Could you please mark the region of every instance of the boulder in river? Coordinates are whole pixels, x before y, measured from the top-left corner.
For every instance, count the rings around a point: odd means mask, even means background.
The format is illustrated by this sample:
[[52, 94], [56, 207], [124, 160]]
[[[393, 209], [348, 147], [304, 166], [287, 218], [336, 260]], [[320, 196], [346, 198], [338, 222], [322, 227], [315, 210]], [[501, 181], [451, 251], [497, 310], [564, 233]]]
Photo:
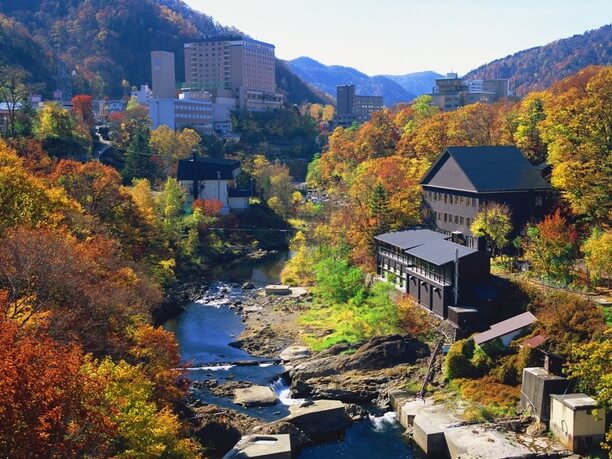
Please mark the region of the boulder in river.
[[311, 356], [311, 351], [305, 346], [293, 345], [284, 349], [278, 356], [285, 362], [289, 361], [293, 361], [307, 358]]
[[245, 406], [263, 406], [276, 404], [278, 400], [276, 396], [270, 387], [262, 386], [250, 386], [252, 387], [238, 388], [234, 390], [234, 403]]
[[241, 287], [244, 290], [251, 290], [255, 288], [254, 284], [252, 282], [248, 281], [244, 283], [243, 283]]

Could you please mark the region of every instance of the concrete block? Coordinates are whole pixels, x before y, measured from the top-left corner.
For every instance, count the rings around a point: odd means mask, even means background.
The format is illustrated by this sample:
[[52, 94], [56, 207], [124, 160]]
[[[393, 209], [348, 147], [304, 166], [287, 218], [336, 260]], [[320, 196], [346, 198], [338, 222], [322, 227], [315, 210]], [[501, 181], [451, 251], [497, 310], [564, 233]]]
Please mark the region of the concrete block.
[[509, 439], [502, 433], [495, 430], [487, 429], [477, 425], [469, 425], [467, 426], [455, 427], [444, 430], [444, 434], [448, 449], [451, 459], [514, 459], [532, 457], [533, 453], [527, 447]]
[[448, 413], [442, 408], [431, 407], [419, 410], [413, 420], [413, 434], [414, 440], [426, 455], [432, 455], [437, 457], [448, 456], [448, 449], [444, 433], [446, 429], [459, 421], [459, 419]]
[[563, 394], [569, 389], [569, 382], [566, 378], [548, 373], [546, 369], [539, 367], [533, 368], [524, 368], [523, 373], [520, 406], [522, 410], [532, 415], [540, 422], [548, 423], [550, 416], [550, 395], [555, 394]]
[[292, 459], [292, 451], [290, 434], [281, 434], [279, 435], [251, 435], [243, 437], [235, 447], [222, 458], [225, 459], [244, 459], [248, 458], [267, 459]]

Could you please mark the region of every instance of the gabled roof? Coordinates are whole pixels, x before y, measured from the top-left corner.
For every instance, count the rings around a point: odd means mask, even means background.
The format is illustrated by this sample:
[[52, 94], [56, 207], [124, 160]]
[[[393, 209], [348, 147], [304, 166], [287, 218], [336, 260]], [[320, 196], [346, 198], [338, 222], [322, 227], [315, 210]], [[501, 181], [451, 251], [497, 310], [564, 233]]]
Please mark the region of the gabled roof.
[[478, 147], [448, 147], [432, 166], [422, 179], [420, 184], [443, 188], [456, 189], [478, 192], [537, 190], [549, 189], [550, 185], [543, 179], [538, 169], [534, 167], [515, 146], [480, 146]]
[[199, 158], [180, 160], [178, 164], [177, 175], [177, 180], [215, 180], [219, 179], [226, 180], [233, 180], [239, 172], [240, 166], [240, 161], [223, 159], [197, 157]]
[[387, 233], [376, 236], [375, 239], [382, 242], [396, 246], [408, 254], [440, 266], [455, 260], [455, 249], [457, 249], [459, 258], [475, 253], [477, 250], [458, 244], [448, 241], [449, 236], [427, 229], [412, 229], [399, 232]]
[[487, 331], [474, 335], [474, 342], [479, 345], [483, 344], [526, 327], [534, 323], [537, 319], [531, 312], [526, 312], [492, 325]]

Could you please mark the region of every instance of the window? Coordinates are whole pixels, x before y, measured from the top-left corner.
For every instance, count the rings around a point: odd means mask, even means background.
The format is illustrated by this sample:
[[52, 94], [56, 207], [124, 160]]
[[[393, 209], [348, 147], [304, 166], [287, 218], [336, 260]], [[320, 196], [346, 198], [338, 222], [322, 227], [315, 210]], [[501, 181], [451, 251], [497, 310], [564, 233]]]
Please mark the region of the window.
[[535, 206], [542, 206], [543, 200], [541, 196], [536, 196], [535, 199]]
[[470, 218], [466, 218], [466, 225], [469, 229], [471, 225], [471, 220]]
[[454, 223], [457, 224], [458, 224], [459, 219], [457, 215], [454, 215]]
[[448, 214], [446, 213], [444, 213], [444, 222], [446, 223], [448, 220]]
[[459, 220], [460, 225], [463, 225], [464, 223], [464, 218], [465, 217], [461, 216], [460, 215]]
[[460, 199], [460, 205], [463, 206], [464, 206], [464, 197], [462, 196], [458, 199]]

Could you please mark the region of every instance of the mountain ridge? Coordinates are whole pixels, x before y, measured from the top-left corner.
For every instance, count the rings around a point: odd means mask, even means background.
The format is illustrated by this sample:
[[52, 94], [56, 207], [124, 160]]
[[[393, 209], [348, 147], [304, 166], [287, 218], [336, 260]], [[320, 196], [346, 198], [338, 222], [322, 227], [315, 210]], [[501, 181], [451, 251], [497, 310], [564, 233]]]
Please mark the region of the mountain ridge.
[[[92, 93], [99, 97], [106, 95], [119, 98], [129, 93], [129, 87], [151, 81], [150, 50], [170, 51], [175, 53], [177, 81], [184, 81], [183, 44], [206, 37], [242, 33], [238, 29], [221, 25], [210, 16], [195, 10], [179, 0], [3, 0], [0, 4], [0, 56], [0, 64], [9, 65], [18, 64], [31, 74], [31, 82], [46, 82], [47, 96], [55, 87], [54, 78], [60, 62], [64, 63], [70, 77], [76, 93]], [[324, 103], [328, 100], [311, 87], [292, 76], [286, 66], [277, 60], [277, 73], [281, 78], [279, 89], [289, 90], [288, 99], [289, 103], [300, 103], [305, 100]]]

